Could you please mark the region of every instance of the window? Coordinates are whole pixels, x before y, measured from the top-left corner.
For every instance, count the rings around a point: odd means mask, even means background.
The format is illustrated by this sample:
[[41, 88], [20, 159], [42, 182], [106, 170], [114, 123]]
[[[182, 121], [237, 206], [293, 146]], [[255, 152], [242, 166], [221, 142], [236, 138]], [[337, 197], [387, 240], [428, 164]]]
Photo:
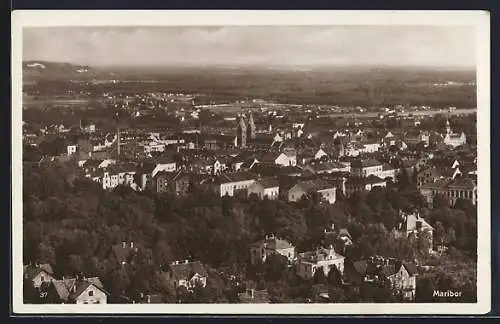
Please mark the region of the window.
[[40, 278], [42, 282], [45, 281], [45, 277], [42, 275], [41, 274]]
[[93, 295], [94, 297], [94, 291], [90, 290], [88, 293], [88, 295], [92, 297]]

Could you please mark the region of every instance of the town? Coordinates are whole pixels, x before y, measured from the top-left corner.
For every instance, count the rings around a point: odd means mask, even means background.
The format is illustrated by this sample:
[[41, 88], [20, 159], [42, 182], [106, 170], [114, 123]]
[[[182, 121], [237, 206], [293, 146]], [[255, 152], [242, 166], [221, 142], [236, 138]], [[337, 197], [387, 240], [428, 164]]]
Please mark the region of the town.
[[[89, 304], [124, 303], [327, 303], [360, 302], [475, 302], [476, 297], [477, 188], [476, 108], [455, 106], [452, 98], [448, 105], [402, 104], [373, 106], [300, 103], [246, 97], [235, 100], [209, 98], [202, 93], [151, 90], [148, 84], [138, 88], [119, 80], [63, 83], [61, 93], [52, 93], [50, 85], [24, 85], [23, 144], [24, 303], [66, 303]], [[461, 291], [460, 297], [439, 297], [433, 291]], [[473, 87], [450, 81], [447, 87], [431, 84], [436, 88]], [[25, 69], [40, 69], [41, 63], [28, 63]], [[90, 104], [96, 109], [80, 108]]]

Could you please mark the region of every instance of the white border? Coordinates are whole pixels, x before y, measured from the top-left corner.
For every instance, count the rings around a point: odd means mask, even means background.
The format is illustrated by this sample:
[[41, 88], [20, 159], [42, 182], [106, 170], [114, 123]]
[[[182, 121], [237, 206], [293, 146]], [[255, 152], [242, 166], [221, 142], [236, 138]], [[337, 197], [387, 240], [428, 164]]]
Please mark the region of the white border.
[[[98, 11], [89, 10], [57, 11], [13, 11], [12, 19], [12, 193], [13, 313], [18, 314], [52, 314], [75, 313], [124, 314], [140, 313], [173, 314], [309, 314], [313, 315], [352, 314], [483, 314], [491, 310], [490, 214], [490, 29], [489, 12], [483, 11], [279, 11]], [[185, 25], [211, 26], [234, 25], [334, 25], [464, 25], [476, 28], [478, 121], [478, 173], [478, 251], [477, 292], [478, 302], [473, 304], [374, 304], [208, 304], [191, 305], [181, 304], [141, 305], [137, 304], [117, 305], [24, 305], [22, 299], [22, 168], [22, 27], [74, 26], [178, 26]]]

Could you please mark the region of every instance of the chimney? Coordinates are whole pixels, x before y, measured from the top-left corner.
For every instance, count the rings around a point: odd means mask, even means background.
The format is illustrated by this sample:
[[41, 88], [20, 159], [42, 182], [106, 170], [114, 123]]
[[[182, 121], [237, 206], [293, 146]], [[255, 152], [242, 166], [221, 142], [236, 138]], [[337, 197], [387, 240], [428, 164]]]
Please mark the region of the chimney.
[[134, 246], [134, 242], [130, 242], [130, 247], [133, 248]]
[[334, 230], [335, 228], [335, 224], [332, 223], [331, 225], [331, 229]]
[[144, 294], [142, 291], [140, 294], [140, 298], [143, 299], [144, 298]]
[[122, 241], [122, 248], [126, 248], [126, 242], [124, 241]]
[[254, 289], [252, 289], [254, 288], [250, 289], [250, 295], [251, 299], [254, 299]]
[[190, 262], [187, 260], [188, 259], [184, 260], [184, 264], [188, 264]]
[[150, 304], [151, 302], [151, 296], [149, 295], [147, 295], [147, 303]]

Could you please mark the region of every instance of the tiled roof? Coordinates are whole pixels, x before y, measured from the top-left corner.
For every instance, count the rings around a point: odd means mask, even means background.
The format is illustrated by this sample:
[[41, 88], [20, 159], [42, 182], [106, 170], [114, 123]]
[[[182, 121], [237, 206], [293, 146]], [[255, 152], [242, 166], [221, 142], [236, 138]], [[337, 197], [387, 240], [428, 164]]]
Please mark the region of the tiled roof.
[[197, 273], [205, 277], [208, 275], [206, 269], [200, 261], [195, 261], [193, 262], [184, 263], [176, 264], [171, 264], [170, 267], [174, 277], [177, 280], [187, 280], [191, 279], [193, 275]]
[[273, 250], [280, 250], [284, 249], [295, 248], [294, 247], [291, 243], [286, 240], [280, 239], [275, 237], [271, 237], [254, 243], [253, 246], [259, 246], [266, 245], [267, 248]]

